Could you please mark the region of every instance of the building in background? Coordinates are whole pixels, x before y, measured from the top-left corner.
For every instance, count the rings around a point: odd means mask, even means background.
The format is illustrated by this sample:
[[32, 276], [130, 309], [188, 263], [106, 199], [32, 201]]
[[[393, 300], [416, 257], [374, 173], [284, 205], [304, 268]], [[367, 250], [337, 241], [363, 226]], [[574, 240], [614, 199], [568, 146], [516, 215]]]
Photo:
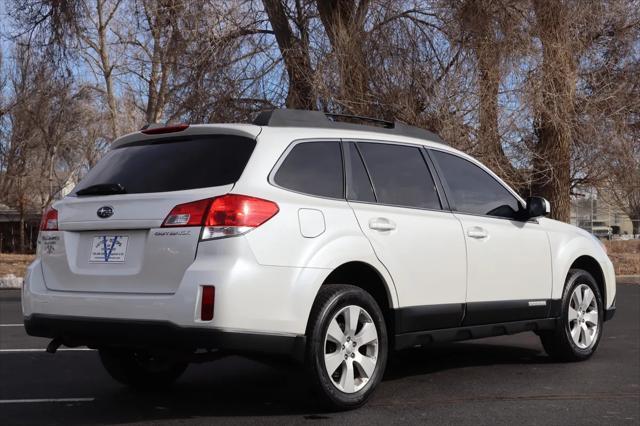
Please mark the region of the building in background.
[[594, 234], [601, 238], [614, 239], [621, 239], [634, 238], [632, 221], [627, 214], [622, 211], [605, 191], [598, 191], [594, 190], [586, 190], [577, 195], [572, 197], [571, 204], [571, 223]]
[[[35, 252], [41, 214], [39, 211], [30, 211], [25, 214], [23, 220], [21, 221], [20, 214], [17, 210], [10, 208], [4, 204], [0, 204], [0, 253], [13, 253], [21, 251], [27, 253]], [[24, 245], [23, 250], [20, 250], [20, 229], [21, 223], [24, 227]]]

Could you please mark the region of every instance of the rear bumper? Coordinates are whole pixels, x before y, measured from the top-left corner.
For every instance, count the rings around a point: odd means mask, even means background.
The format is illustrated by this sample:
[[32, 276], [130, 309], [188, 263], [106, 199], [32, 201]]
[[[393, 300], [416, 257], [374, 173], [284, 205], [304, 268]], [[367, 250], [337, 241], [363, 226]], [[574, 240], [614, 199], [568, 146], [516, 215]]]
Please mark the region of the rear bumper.
[[[244, 238], [238, 237], [199, 243], [197, 258], [186, 271], [175, 293], [169, 294], [124, 292], [115, 283], [113, 292], [92, 291], [91, 277], [87, 277], [83, 291], [70, 291], [52, 290], [46, 286], [41, 260], [37, 259], [27, 270], [22, 293], [22, 304], [23, 316], [45, 315], [144, 321], [165, 321], [180, 327], [225, 330], [231, 330], [246, 333], [303, 336], [312, 305], [319, 287], [330, 272], [328, 269], [269, 266], [258, 264]], [[202, 285], [215, 286], [214, 320], [206, 321], [200, 318]], [[149, 282], [149, 288], [153, 289], [153, 282]]]
[[300, 360], [304, 359], [305, 343], [305, 336], [299, 335], [294, 336], [288, 335], [264, 334], [226, 331], [196, 327], [181, 327], [167, 321], [118, 320], [103, 318], [76, 317], [34, 314], [23, 319], [27, 333], [32, 336], [62, 339], [63, 344], [70, 346], [81, 346], [98, 347], [109, 346], [162, 347], [200, 349], [215, 349], [238, 353], [284, 356]]

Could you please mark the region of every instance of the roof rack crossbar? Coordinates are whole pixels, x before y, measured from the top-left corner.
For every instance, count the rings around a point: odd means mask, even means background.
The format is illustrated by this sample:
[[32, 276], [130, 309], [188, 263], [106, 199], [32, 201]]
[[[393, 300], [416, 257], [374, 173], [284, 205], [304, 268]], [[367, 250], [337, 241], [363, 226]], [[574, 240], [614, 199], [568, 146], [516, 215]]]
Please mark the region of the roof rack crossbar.
[[[278, 127], [311, 127], [337, 129], [364, 130], [424, 139], [440, 143], [444, 143], [438, 135], [429, 131], [397, 121], [388, 121], [375, 118], [343, 114], [326, 113], [321, 111], [315, 111], [291, 109], [275, 109], [260, 112], [254, 120], [253, 124], [261, 126]], [[371, 126], [350, 122], [350, 120], [379, 124], [378, 126]], [[335, 119], [346, 119], [346, 121], [340, 121]]]

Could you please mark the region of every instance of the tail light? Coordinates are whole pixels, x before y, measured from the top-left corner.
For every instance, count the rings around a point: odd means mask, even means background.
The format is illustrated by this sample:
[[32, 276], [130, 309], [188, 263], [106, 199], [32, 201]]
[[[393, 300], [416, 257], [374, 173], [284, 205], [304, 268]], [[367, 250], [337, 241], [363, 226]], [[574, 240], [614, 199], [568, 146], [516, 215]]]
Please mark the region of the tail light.
[[211, 203], [211, 198], [178, 205], [174, 207], [164, 221], [162, 226], [165, 227], [188, 226], [201, 226]]
[[40, 231], [58, 231], [58, 211], [50, 206], [43, 214], [40, 225]]
[[279, 209], [276, 203], [267, 200], [236, 194], [229, 194], [224, 196], [177, 205], [173, 208], [163, 223], [162, 227], [193, 226], [204, 226], [201, 239], [205, 240], [240, 235], [245, 233], [261, 225], [278, 213]]

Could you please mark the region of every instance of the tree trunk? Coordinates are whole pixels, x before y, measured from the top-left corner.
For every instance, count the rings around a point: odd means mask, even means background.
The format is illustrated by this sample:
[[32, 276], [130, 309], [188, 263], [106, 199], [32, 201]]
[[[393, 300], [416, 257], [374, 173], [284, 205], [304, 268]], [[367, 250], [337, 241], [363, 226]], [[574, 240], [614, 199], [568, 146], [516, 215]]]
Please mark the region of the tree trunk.
[[479, 128], [477, 136], [478, 157], [509, 184], [519, 189], [522, 185], [516, 171], [504, 152], [499, 127], [499, 93], [502, 76], [502, 62], [505, 46], [505, 40], [499, 39], [498, 35], [505, 24], [500, 18], [500, 13], [505, 6], [492, 1], [474, 0], [468, 0], [460, 5], [459, 13], [460, 26], [468, 36], [469, 42], [477, 64], [477, 81], [479, 96], [478, 114]]
[[370, 0], [317, 0], [317, 6], [321, 20], [331, 44], [337, 63], [341, 82], [338, 102], [342, 104], [347, 112], [357, 115], [372, 115], [372, 108], [369, 93], [369, 76], [364, 47], [365, 32], [364, 27], [364, 22]]
[[151, 68], [148, 83], [148, 97], [146, 111], [145, 110], [146, 122], [149, 124], [155, 123], [159, 120], [158, 107], [159, 100], [158, 87], [158, 81], [161, 67], [160, 60], [161, 53], [160, 50], [160, 42], [158, 32], [157, 34], [158, 29], [154, 27], [154, 24], [149, 17], [149, 22], [153, 39], [153, 51], [151, 59]]
[[312, 83], [313, 70], [311, 69], [308, 47], [303, 39], [296, 36], [292, 31], [281, 0], [262, 0], [277, 42], [284, 60], [289, 82], [286, 103], [287, 108], [293, 108], [311, 110], [316, 109], [316, 100], [314, 87]]
[[21, 254], [25, 253], [25, 212], [23, 207], [21, 206], [19, 210], [19, 231], [18, 252]]
[[[500, 79], [500, 56], [497, 49], [492, 48], [482, 41], [476, 48], [476, 52], [478, 65], [479, 105], [479, 142], [482, 147], [483, 154], [494, 163], [503, 154], [500, 137], [498, 130], [498, 99]], [[489, 39], [495, 41], [494, 36]]]
[[104, 1], [97, 1], [96, 5], [98, 17], [98, 24], [97, 28], [98, 38], [98, 53], [100, 57], [101, 65], [101, 69], [105, 83], [107, 102], [109, 113], [110, 130], [114, 139], [118, 136], [117, 125], [117, 110], [115, 94], [113, 87], [113, 78], [112, 74], [113, 68], [110, 62], [107, 43], [107, 28], [108, 22], [105, 22], [104, 11]]
[[515, 175], [514, 170], [502, 147], [502, 142], [498, 125], [499, 118], [498, 103], [499, 90], [501, 78], [501, 54], [496, 42], [496, 37], [489, 17], [485, 21], [481, 33], [475, 36], [474, 49], [477, 61], [478, 71], [479, 105], [479, 122], [478, 143], [480, 147], [480, 158], [510, 185], [519, 186]]
[[538, 138], [533, 166], [533, 187], [536, 193], [548, 199], [551, 204], [551, 217], [561, 221], [570, 222], [571, 152], [573, 137], [572, 125], [575, 113], [573, 109], [576, 85], [576, 66], [572, 50], [569, 24], [571, 19], [565, 1], [555, 0], [534, 0], [534, 7], [537, 31], [542, 45], [542, 72], [540, 76], [540, 101], [536, 103], [536, 133]]

